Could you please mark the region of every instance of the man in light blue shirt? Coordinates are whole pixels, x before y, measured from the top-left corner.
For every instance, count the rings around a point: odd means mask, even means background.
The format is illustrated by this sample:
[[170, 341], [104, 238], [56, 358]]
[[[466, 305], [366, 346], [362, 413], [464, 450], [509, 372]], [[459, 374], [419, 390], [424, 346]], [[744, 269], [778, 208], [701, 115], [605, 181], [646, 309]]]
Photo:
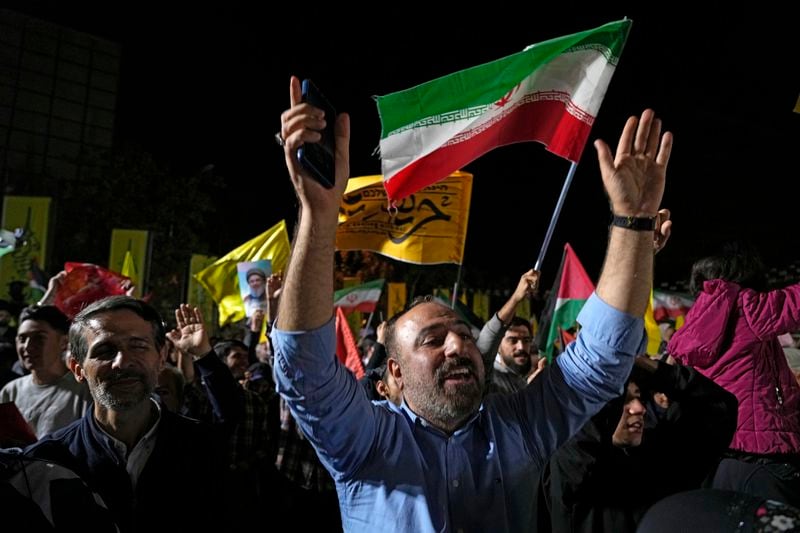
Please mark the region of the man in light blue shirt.
[[532, 531], [536, 524], [533, 497], [542, 466], [549, 456], [609, 400], [619, 395], [643, 340], [642, 320], [652, 280], [654, 234], [658, 247], [669, 235], [668, 212], [657, 220], [672, 143], [671, 133], [661, 134], [661, 124], [650, 110], [627, 121], [615, 156], [603, 141], [596, 142], [602, 177], [616, 219], [610, 233], [606, 262], [597, 288], [578, 318], [583, 327], [576, 342], [528, 387], [514, 394], [482, 397], [485, 369], [468, 326], [448, 307], [430, 301], [417, 304], [388, 325], [386, 342], [389, 370], [402, 388], [404, 401], [400, 407], [387, 402], [371, 403], [351, 373], [337, 361], [332, 313], [334, 244], [338, 209], [349, 171], [349, 117], [340, 114], [336, 123], [336, 184], [328, 190], [307, 176], [295, 157], [298, 146], [319, 140], [324, 121], [320, 111], [301, 102], [299, 81], [293, 77], [290, 84], [291, 108], [282, 115], [281, 133], [287, 165], [301, 205], [299, 226], [285, 282], [277, 324], [272, 336], [275, 348], [275, 370], [278, 389], [336, 481], [345, 531]]

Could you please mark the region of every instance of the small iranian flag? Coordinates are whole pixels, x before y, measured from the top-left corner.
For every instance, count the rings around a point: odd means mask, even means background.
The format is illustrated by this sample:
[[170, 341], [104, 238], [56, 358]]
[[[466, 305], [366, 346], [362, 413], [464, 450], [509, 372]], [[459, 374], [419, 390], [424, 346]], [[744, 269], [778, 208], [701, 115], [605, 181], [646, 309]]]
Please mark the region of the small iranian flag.
[[[543, 348], [548, 359], [552, 360], [554, 356], [563, 351], [569, 341], [574, 340], [577, 316], [588, 298], [594, 290], [594, 286], [571, 246], [567, 243], [564, 248], [564, 252], [559, 272], [553, 287], [548, 307], [545, 314], [550, 316], [550, 323], [546, 330], [547, 336], [545, 344]], [[545, 327], [546, 316], [543, 320], [543, 331]], [[556, 341], [561, 345], [556, 347]]]
[[374, 312], [382, 293], [384, 283], [384, 279], [379, 279], [358, 286], [350, 287], [336, 291], [334, 295], [334, 306], [342, 308], [345, 313], [349, 313], [355, 311], [370, 312]]
[[631, 25], [630, 19], [607, 24], [598, 28], [535, 44], [516, 54], [482, 65], [448, 75], [413, 88], [376, 98], [382, 125], [380, 147], [385, 187], [390, 200], [401, 199], [426, 186], [439, 181], [476, 158], [497, 147], [523, 141], [539, 141], [553, 153], [574, 162], [579, 159], [621, 53]]

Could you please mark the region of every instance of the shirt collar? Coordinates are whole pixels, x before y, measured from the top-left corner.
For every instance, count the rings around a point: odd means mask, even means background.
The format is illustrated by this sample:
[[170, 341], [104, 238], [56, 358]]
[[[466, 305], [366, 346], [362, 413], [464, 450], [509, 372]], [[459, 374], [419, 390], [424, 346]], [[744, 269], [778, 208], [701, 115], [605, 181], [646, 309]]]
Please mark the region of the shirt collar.
[[[103, 429], [92, 414], [90, 418], [90, 427], [92, 432], [99, 441], [104, 442], [112, 450], [123, 463], [127, 461], [127, 458], [131, 450], [128, 450], [126, 445], [121, 441], [112, 436]], [[161, 406], [153, 398], [149, 398], [150, 402], [155, 406], [155, 420], [147, 432], [142, 437], [137, 444], [148, 441], [154, 437], [161, 419]]]

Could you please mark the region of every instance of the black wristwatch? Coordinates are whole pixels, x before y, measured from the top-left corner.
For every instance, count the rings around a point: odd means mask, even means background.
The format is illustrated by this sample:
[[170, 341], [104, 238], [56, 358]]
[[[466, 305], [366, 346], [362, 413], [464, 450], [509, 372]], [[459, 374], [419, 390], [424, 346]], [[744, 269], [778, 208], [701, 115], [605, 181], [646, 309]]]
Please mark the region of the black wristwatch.
[[656, 217], [646, 217], [642, 218], [631, 216], [625, 216], [613, 215], [611, 225], [627, 229], [638, 231], [654, 231], [656, 226]]

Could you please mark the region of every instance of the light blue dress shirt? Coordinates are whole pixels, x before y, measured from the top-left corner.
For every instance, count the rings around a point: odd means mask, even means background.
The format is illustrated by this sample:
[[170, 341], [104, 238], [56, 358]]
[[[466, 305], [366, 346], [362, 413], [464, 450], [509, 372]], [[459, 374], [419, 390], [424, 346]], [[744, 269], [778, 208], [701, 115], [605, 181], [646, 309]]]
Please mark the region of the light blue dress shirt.
[[450, 437], [412, 412], [404, 402], [399, 408], [388, 402], [371, 402], [351, 373], [336, 359], [333, 321], [309, 333], [273, 330], [277, 387], [336, 483], [345, 532], [386, 532], [533, 531], [536, 523], [532, 503], [542, 466], [548, 457], [608, 401], [620, 395], [636, 354], [643, 353], [643, 320], [617, 311], [592, 294], [577, 319], [583, 326], [576, 341], [530, 385], [513, 395], [489, 395], [473, 418]]

